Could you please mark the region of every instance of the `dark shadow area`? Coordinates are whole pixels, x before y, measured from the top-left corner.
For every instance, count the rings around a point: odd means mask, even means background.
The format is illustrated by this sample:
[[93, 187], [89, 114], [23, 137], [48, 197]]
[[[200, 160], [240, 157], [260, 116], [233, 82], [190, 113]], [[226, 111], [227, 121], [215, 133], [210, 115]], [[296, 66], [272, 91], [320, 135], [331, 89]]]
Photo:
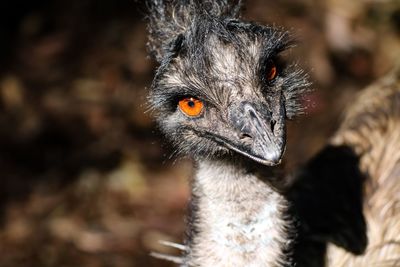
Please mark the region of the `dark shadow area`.
[[367, 244], [366, 222], [363, 213], [363, 186], [365, 178], [359, 171], [359, 159], [350, 148], [342, 146], [337, 147], [327, 146], [307, 163], [299, 172], [295, 181], [288, 193], [292, 205], [292, 212], [298, 218], [297, 223], [295, 250], [294, 260], [301, 266], [324, 266], [326, 246], [329, 241], [356, 255], [361, 254], [365, 251]]

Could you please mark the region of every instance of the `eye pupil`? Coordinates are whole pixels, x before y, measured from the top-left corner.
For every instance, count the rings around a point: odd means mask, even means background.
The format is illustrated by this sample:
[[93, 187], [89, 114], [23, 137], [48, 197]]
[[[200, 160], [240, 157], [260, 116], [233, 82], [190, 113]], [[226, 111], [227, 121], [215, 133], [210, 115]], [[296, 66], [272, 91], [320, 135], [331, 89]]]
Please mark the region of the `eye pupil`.
[[195, 104], [194, 101], [188, 101], [188, 106], [192, 108], [196, 105]]

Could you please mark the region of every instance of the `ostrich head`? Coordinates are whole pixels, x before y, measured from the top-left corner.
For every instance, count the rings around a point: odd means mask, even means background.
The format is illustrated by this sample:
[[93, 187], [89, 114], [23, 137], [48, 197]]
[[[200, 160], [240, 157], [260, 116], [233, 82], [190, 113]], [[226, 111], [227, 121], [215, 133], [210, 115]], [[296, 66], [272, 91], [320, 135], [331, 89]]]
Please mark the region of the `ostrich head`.
[[150, 26], [150, 49], [156, 57], [160, 64], [154, 79], [149, 99], [152, 106], [156, 112], [156, 117], [161, 129], [176, 146], [179, 153], [193, 156], [197, 158], [207, 158], [211, 159], [234, 154], [239, 154], [262, 164], [271, 166], [280, 163], [285, 147], [286, 133], [285, 121], [301, 111], [299, 97], [308, 85], [306, 75], [294, 65], [287, 65], [280, 57], [281, 53], [293, 45], [293, 41], [285, 30], [240, 21], [236, 18], [238, 7], [232, 4], [227, 9], [225, 1], [205, 1], [201, 4], [190, 1], [185, 5], [168, 7], [161, 1], [154, 1], [159, 4], [153, 8]]

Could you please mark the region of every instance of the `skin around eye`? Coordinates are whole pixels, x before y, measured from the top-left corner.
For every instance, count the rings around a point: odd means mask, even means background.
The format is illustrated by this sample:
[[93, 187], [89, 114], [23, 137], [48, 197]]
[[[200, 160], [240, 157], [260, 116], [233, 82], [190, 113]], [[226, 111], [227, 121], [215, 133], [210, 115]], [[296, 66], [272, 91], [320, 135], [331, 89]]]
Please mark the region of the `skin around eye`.
[[202, 101], [193, 97], [188, 97], [179, 101], [178, 105], [181, 111], [186, 115], [192, 117], [196, 117], [200, 115], [203, 109], [204, 105]]

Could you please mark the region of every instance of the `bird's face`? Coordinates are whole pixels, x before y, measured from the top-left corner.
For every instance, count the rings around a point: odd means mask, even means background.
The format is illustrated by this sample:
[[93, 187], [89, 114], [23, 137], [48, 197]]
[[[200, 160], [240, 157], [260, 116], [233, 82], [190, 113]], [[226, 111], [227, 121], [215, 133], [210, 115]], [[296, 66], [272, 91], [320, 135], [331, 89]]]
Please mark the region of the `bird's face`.
[[233, 21], [225, 22], [208, 21], [201, 25], [194, 25], [186, 35], [177, 38], [157, 72], [150, 97], [150, 101], [157, 112], [158, 121], [164, 133], [175, 143], [178, 153], [201, 157], [212, 158], [233, 153], [242, 155], [262, 164], [270, 166], [278, 164], [281, 160], [285, 148], [286, 134], [285, 119], [293, 116], [299, 109], [297, 94], [307, 87], [308, 83], [302, 72], [293, 67], [287, 67], [278, 56], [289, 44], [287, 33], [268, 28]]

